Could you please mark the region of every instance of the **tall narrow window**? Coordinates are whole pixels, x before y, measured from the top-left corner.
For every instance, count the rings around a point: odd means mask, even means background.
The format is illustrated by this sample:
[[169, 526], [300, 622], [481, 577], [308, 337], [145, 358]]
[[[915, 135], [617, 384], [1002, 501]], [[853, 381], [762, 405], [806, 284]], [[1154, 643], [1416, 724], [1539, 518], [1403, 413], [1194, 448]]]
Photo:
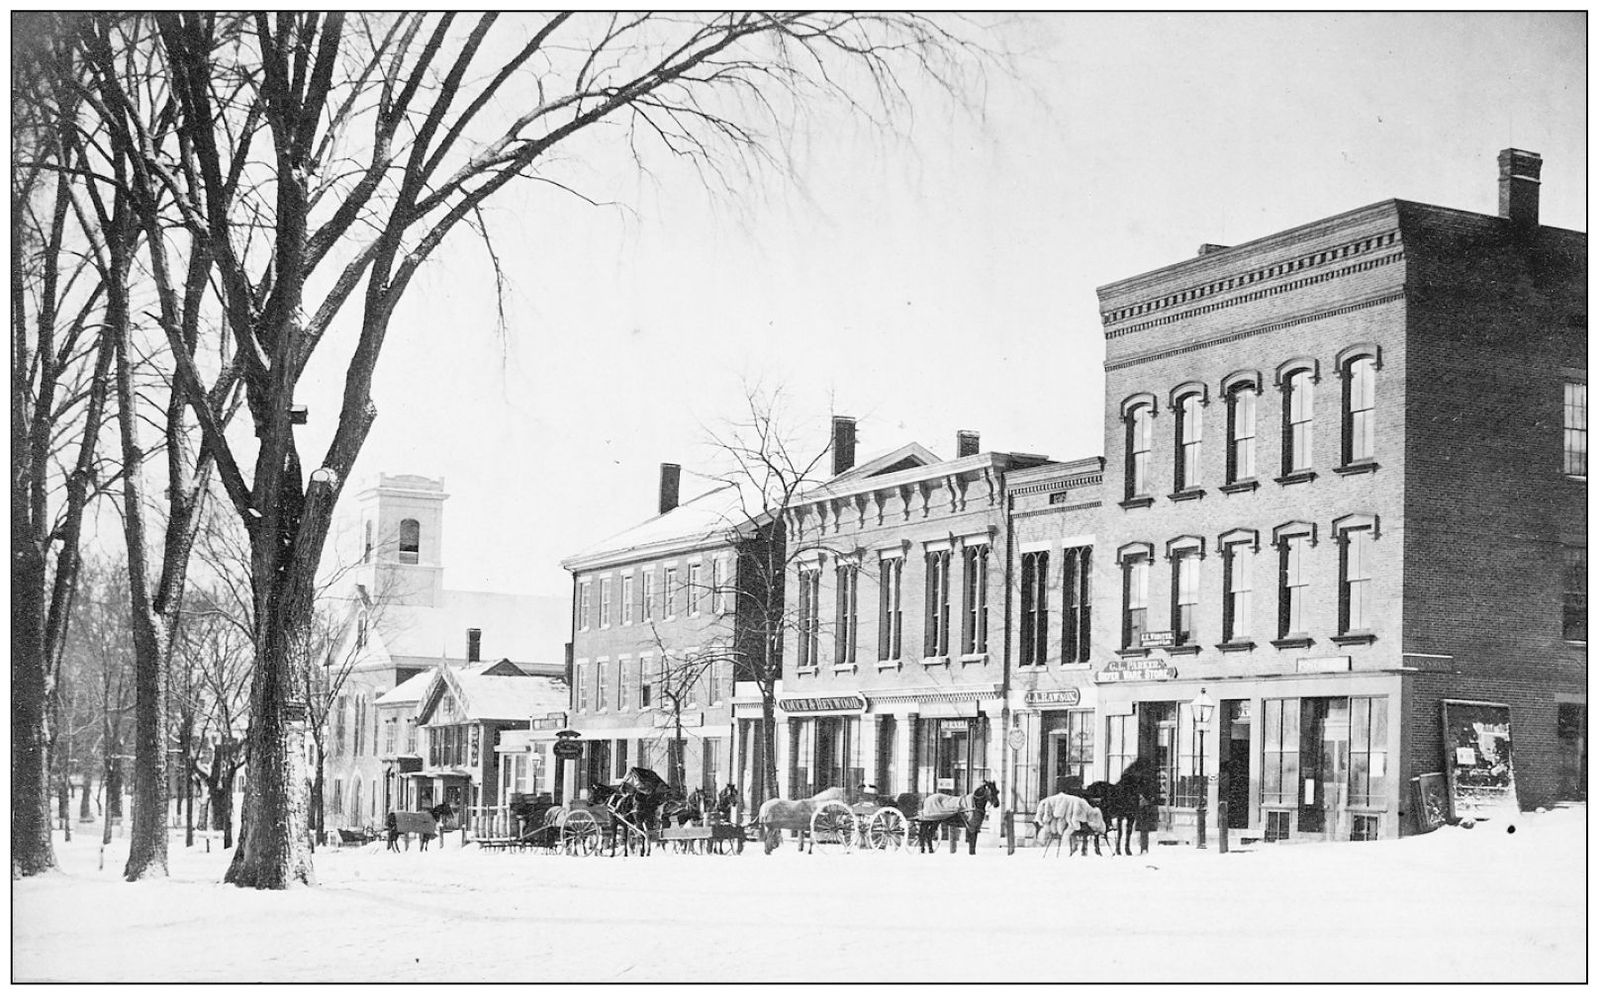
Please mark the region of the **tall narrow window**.
[[651, 660], [643, 656], [636, 664], [636, 679], [638, 706], [642, 711], [652, 708], [655, 673]]
[[591, 582], [587, 580], [579, 583], [578, 598], [578, 630], [588, 630], [591, 624], [592, 619], [590, 611], [591, 605]]
[[600, 627], [605, 628], [610, 627], [612, 616], [612, 581], [610, 577], [600, 579], [600, 610], [599, 619]]
[[374, 542], [374, 522], [368, 521], [363, 524], [363, 550], [362, 559], [363, 563], [371, 561]]
[[987, 630], [988, 544], [969, 545], [963, 549], [964, 607], [962, 646], [963, 655], [981, 654], [987, 651]]
[[1284, 475], [1310, 470], [1312, 463], [1312, 444], [1313, 392], [1311, 371], [1303, 369], [1286, 376], [1284, 390], [1284, 412], [1285, 428], [1282, 471]]
[[1341, 542], [1340, 628], [1342, 635], [1369, 631], [1373, 626], [1372, 566], [1374, 531], [1370, 528], [1354, 528], [1340, 532]]
[[402, 563], [415, 564], [419, 562], [420, 540], [420, 526], [417, 520], [408, 518], [401, 521], [399, 527], [399, 559]]
[[951, 553], [949, 548], [926, 553], [926, 563], [925, 657], [942, 657], [949, 654], [950, 563]]
[[1351, 359], [1345, 366], [1343, 390], [1344, 421], [1343, 426], [1344, 464], [1373, 460], [1375, 456], [1375, 359], [1369, 355]]
[[692, 563], [687, 566], [686, 583], [687, 614], [692, 617], [699, 616], [701, 604], [705, 590], [701, 580], [702, 574], [702, 565], [698, 563]]
[[627, 574], [621, 577], [620, 599], [621, 603], [621, 620], [624, 625], [632, 624], [634, 619], [634, 574]]
[[1178, 402], [1175, 429], [1175, 491], [1195, 488], [1200, 485], [1201, 417], [1202, 400], [1200, 394], [1190, 393]]
[[1248, 641], [1250, 637], [1251, 625], [1252, 564], [1255, 552], [1248, 542], [1236, 542], [1223, 546], [1225, 585], [1223, 612], [1224, 619], [1223, 636], [1226, 644]]
[[641, 616], [643, 621], [649, 622], [655, 618], [655, 571], [647, 571], [642, 573], [641, 580]]
[[1023, 554], [1021, 560], [1019, 665], [1042, 665], [1046, 662], [1048, 618], [1046, 594], [1050, 551], [1037, 551]]
[[587, 710], [589, 705], [589, 694], [588, 667], [586, 663], [580, 662], [574, 667], [575, 706], [578, 711], [583, 712]]
[[836, 566], [835, 665], [852, 665], [856, 664], [858, 569], [856, 565], [843, 563]]
[[1300, 728], [1300, 700], [1296, 698], [1284, 699], [1263, 700], [1264, 717], [1261, 774], [1261, 802], [1266, 805], [1294, 805], [1298, 803], [1300, 792], [1298, 788], [1298, 761], [1301, 747]]
[[1564, 547], [1563, 637], [1566, 641], [1587, 642], [1587, 578], [1586, 574], [1587, 558], [1586, 547]]
[[721, 614], [727, 611], [727, 578], [725, 574], [725, 562], [720, 558], [714, 558], [711, 564], [711, 585], [712, 609], [715, 614]]
[[596, 677], [597, 681], [596, 694], [596, 711], [604, 711], [608, 709], [611, 703], [611, 686], [612, 664], [610, 660], [600, 658], [596, 663]]
[[1588, 450], [1587, 427], [1587, 384], [1570, 382], [1564, 384], [1564, 472], [1569, 475], [1583, 477], [1587, 476], [1587, 456]]
[[798, 650], [797, 665], [801, 668], [810, 668], [818, 665], [818, 633], [819, 629], [818, 604], [820, 571], [816, 569], [804, 569], [799, 572], [798, 603], [799, 618], [798, 631]]
[[1256, 420], [1257, 390], [1249, 383], [1234, 387], [1227, 395], [1228, 430], [1229, 436], [1227, 479], [1229, 483], [1243, 482], [1255, 478]]
[[879, 566], [880, 600], [879, 633], [879, 660], [884, 661], [898, 660], [902, 653], [902, 591], [901, 584], [904, 560], [901, 556], [881, 558]]
[[1125, 649], [1139, 648], [1143, 635], [1147, 629], [1147, 615], [1150, 557], [1145, 552], [1125, 557], [1123, 564], [1124, 580], [1124, 615], [1122, 629], [1122, 644]]
[[1081, 664], [1090, 662], [1090, 629], [1091, 611], [1090, 588], [1091, 546], [1076, 546], [1064, 550], [1063, 595], [1063, 631], [1062, 660], [1063, 664]]
[[1154, 417], [1154, 406], [1150, 403], [1141, 403], [1130, 410], [1126, 418], [1125, 497], [1130, 498], [1147, 495], [1151, 492], [1150, 463]]
[[1197, 607], [1199, 599], [1200, 554], [1193, 548], [1178, 551], [1173, 560], [1172, 616], [1171, 625], [1175, 646], [1192, 644], [1196, 638]]
[[1307, 632], [1306, 595], [1309, 583], [1307, 557], [1311, 547], [1311, 539], [1308, 534], [1284, 536], [1280, 544], [1279, 635], [1281, 639], [1303, 635]]
[[665, 620], [671, 620], [675, 618], [676, 602], [676, 588], [678, 581], [678, 570], [674, 568], [665, 568], [662, 595], [662, 615]]

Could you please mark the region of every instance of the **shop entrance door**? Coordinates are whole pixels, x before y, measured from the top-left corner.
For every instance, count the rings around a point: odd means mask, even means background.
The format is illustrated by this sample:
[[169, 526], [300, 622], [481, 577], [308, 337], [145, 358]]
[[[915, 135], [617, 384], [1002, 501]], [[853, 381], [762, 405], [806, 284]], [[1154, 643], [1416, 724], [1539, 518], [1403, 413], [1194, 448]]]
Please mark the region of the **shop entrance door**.
[[1169, 701], [1138, 703], [1140, 746], [1139, 754], [1153, 772], [1156, 786], [1156, 830], [1165, 831], [1172, 830], [1175, 791], [1181, 772], [1178, 768], [1179, 752], [1177, 745], [1178, 703]]
[[969, 771], [970, 731], [967, 720], [940, 720], [938, 724], [938, 732], [936, 762], [936, 788], [960, 797], [970, 792]]
[[1243, 829], [1249, 826], [1250, 786], [1251, 727], [1250, 720], [1251, 709], [1249, 700], [1228, 700], [1222, 702], [1223, 721], [1221, 726], [1225, 733], [1220, 774], [1220, 793], [1228, 804], [1228, 828]]
[[1342, 697], [1330, 698], [1306, 698], [1302, 699], [1300, 768], [1301, 777], [1297, 825], [1298, 833], [1317, 834], [1331, 840], [1337, 836], [1341, 811], [1344, 807], [1347, 758], [1350, 730], [1349, 699]]

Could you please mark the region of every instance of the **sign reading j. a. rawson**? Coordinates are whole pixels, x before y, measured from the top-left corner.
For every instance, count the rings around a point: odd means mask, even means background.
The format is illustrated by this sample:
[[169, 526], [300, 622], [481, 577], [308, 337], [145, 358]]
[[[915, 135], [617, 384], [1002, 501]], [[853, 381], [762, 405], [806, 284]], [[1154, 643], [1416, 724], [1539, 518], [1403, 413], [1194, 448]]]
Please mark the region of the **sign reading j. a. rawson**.
[[1168, 666], [1166, 661], [1158, 659], [1144, 659], [1136, 658], [1114, 660], [1108, 664], [1106, 668], [1094, 674], [1097, 682], [1133, 681], [1146, 680], [1163, 680], [1172, 678], [1177, 674], [1175, 669]]
[[1031, 690], [1026, 693], [1025, 702], [1027, 706], [1062, 705], [1071, 707], [1079, 704], [1081, 697], [1080, 691], [1076, 686], [1065, 689], [1049, 690]]
[[780, 707], [790, 713], [847, 712], [861, 712], [866, 710], [866, 699], [857, 695], [782, 699], [779, 702]]

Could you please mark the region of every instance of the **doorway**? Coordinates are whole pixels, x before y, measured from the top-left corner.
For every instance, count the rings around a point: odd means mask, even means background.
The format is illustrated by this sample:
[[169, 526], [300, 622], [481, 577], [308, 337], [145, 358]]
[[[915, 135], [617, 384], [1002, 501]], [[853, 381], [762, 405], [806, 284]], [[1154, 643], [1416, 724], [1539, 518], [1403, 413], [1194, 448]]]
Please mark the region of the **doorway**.
[[1345, 806], [1344, 792], [1350, 731], [1349, 699], [1344, 697], [1304, 698], [1301, 702], [1301, 737], [1300, 760], [1301, 779], [1298, 800], [1297, 831], [1304, 834], [1318, 834], [1333, 839], [1339, 823], [1339, 810]]
[[1249, 700], [1224, 700], [1222, 704], [1222, 729], [1224, 736], [1220, 770], [1220, 794], [1228, 805], [1227, 826], [1232, 829], [1243, 829], [1249, 827], [1251, 734], [1251, 708]]

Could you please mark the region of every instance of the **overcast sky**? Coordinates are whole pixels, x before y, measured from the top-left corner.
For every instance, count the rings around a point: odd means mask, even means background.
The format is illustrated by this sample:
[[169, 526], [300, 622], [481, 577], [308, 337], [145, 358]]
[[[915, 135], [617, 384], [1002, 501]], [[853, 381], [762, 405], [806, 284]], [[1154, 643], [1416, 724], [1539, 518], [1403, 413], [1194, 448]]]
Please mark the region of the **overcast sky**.
[[[497, 333], [494, 284], [483, 245], [466, 236], [448, 244], [409, 292], [391, 327], [374, 390], [380, 414], [358, 464], [356, 483], [381, 471], [445, 477], [445, 578], [449, 587], [566, 595], [570, 586], [558, 560], [655, 513], [657, 463], [681, 462], [689, 474], [714, 462], [704, 431], [739, 409], [745, 380], [785, 384], [795, 432], [825, 443], [830, 411], [859, 417], [859, 458], [916, 440], [949, 458], [958, 428], [980, 431], [984, 449], [1040, 452], [1061, 460], [1101, 454], [1102, 348], [1095, 287], [1191, 257], [1201, 243], [1235, 244], [1391, 197], [1495, 214], [1498, 150], [1511, 145], [1543, 154], [1542, 222], [1585, 229], [1585, 23], [1583, 15], [1060, 15], [1030, 15], [1006, 34], [1021, 55], [1017, 81], [992, 75], [981, 121], [928, 101], [904, 138], [885, 138], [832, 111], [798, 142], [802, 187], [773, 174], [737, 200], [709, 196], [688, 173], [660, 172], [651, 181], [597, 162], [592, 190], [628, 205], [598, 208], [532, 185], [500, 203], [490, 220], [510, 282], [506, 335]], [[338, 411], [337, 377], [325, 373], [302, 390], [315, 422]]]

